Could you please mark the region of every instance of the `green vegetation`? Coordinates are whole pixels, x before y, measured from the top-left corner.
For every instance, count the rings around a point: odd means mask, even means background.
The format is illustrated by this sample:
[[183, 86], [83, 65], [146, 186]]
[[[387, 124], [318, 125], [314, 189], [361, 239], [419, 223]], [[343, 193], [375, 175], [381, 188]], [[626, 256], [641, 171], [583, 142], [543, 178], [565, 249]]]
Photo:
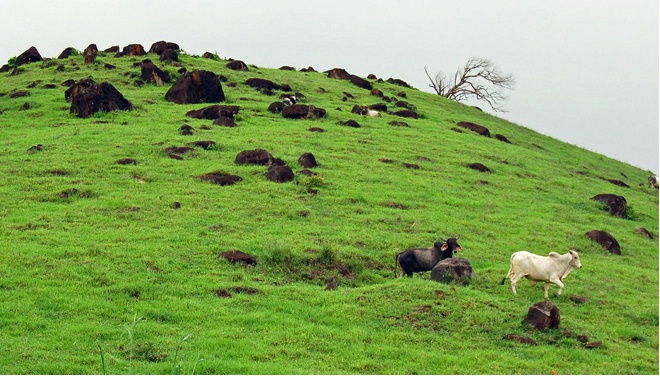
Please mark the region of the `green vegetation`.
[[[0, 171], [3, 177], [0, 192], [0, 374], [196, 373], [209, 374], [514, 374], [613, 374], [658, 374], [658, 190], [646, 188], [649, 172], [570, 145], [440, 96], [371, 79], [376, 89], [415, 105], [422, 118], [406, 119], [385, 113], [380, 119], [351, 114], [352, 105], [380, 102], [370, 92], [321, 73], [287, 71], [250, 66], [250, 72], [225, 69], [226, 61], [180, 54], [180, 65], [223, 75], [237, 86], [223, 85], [228, 104], [241, 106], [233, 129], [186, 117], [184, 113], [207, 105], [176, 105], [163, 99], [169, 86], [134, 85], [142, 58], [99, 55], [100, 64], [85, 65], [81, 56], [24, 65], [19, 75], [0, 74]], [[535, 333], [523, 322], [529, 306], [543, 299], [542, 286], [520, 281], [517, 297], [501, 281], [509, 269], [509, 255], [518, 250], [564, 253], [577, 247], [584, 267], [566, 278], [564, 295], [551, 300], [561, 309], [561, 329]], [[478, 279], [468, 286], [440, 284], [423, 277], [394, 279], [395, 254], [409, 247], [430, 247], [437, 239], [459, 234], [464, 256], [474, 267]], [[104, 113], [82, 120], [70, 114], [61, 82], [89, 78], [112, 83], [133, 105], [133, 111]], [[327, 117], [319, 120], [287, 120], [265, 110], [281, 92], [269, 97], [243, 84], [251, 76], [288, 84], [303, 95], [302, 102], [327, 109]], [[319, 163], [314, 178], [298, 174], [293, 182], [280, 184], [265, 180], [265, 166], [236, 166], [233, 159], [241, 150], [264, 148], [298, 171], [297, 157], [311, 151]], [[602, 193], [622, 194], [633, 209], [626, 219], [611, 217], [592, 196]], [[614, 256], [583, 235], [593, 229], [609, 231], [621, 244], [622, 256]], [[169, 159], [163, 149], [200, 140], [215, 140], [217, 148], [186, 153], [183, 160]], [[509, 144], [465, 130], [461, 133], [452, 130], [460, 120], [477, 123], [512, 140]], [[259, 265], [245, 268], [215, 257], [234, 248], [255, 256]], [[195, 177], [216, 170], [240, 176], [243, 181], [231, 186], [212, 185]], [[494, 172], [485, 174], [465, 167], [468, 162], [481, 162]], [[586, 349], [576, 335], [603, 342], [599, 348]], [[506, 339], [510, 334], [532, 338], [538, 347]], [[177, 130], [184, 122], [195, 129], [193, 136], [181, 136]], [[323, 291], [331, 276], [338, 276], [339, 290]], [[177, 78], [179, 65], [156, 63]], [[356, 120], [362, 128], [338, 126], [337, 121]], [[657, 238], [650, 240], [635, 231], [643, 226]], [[619, 187], [600, 178], [623, 180], [630, 188]], [[117, 165], [121, 158], [134, 158], [137, 165]], [[406, 121], [411, 127], [391, 127], [391, 120]], [[573, 295], [589, 298], [585, 304], [570, 300]], [[26, 90], [29, 96], [11, 97], [14, 92]], [[311, 126], [325, 129], [323, 133], [307, 131]], [[42, 151], [26, 151], [41, 143]], [[344, 101], [345, 91], [355, 96]]]

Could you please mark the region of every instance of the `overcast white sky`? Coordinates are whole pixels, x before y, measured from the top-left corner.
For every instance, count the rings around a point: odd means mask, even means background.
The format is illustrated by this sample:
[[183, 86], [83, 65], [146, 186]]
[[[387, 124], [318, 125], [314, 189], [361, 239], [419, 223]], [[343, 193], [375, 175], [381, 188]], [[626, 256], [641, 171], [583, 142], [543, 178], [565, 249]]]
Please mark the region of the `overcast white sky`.
[[[514, 74], [516, 84], [505, 106], [509, 112], [496, 115], [547, 135], [653, 172], [659, 173], [659, 0], [537, 1], [474, 0], [446, 1], [439, 0], [402, 2], [390, 0], [366, 1], [335, 0], [331, 2], [309, 1], [280, 2], [264, 0], [221, 1], [63, 0], [0, 0], [0, 65], [34, 45], [44, 57], [56, 57], [68, 46], [81, 50], [95, 42], [99, 49], [138, 42], [148, 49], [153, 42], [163, 40], [175, 42], [188, 53], [201, 54], [208, 51], [264, 67], [277, 68], [285, 64], [299, 68], [311, 66], [320, 71], [338, 67], [363, 77], [371, 73], [384, 78], [400, 78], [418, 89], [431, 92], [423, 69], [426, 65], [431, 74], [442, 71], [449, 75], [473, 56], [490, 58], [502, 71]], [[489, 109], [485, 103], [473, 102], [484, 110]]]

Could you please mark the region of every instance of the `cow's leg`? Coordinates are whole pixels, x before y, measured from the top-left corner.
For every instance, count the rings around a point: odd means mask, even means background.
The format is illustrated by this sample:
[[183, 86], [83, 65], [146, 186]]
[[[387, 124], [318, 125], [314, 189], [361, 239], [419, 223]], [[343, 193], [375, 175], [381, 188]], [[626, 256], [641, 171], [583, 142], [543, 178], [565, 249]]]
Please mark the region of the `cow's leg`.
[[517, 294], [517, 282], [525, 276], [523, 275], [514, 274], [511, 278], [511, 284], [512, 290], [514, 294]]
[[547, 301], [549, 298], [548, 294], [549, 288], [549, 282], [544, 282], [544, 297]]
[[556, 278], [550, 281], [558, 286], [559, 286], [559, 290], [557, 291], [556, 296], [560, 296], [563, 291], [564, 285], [560, 279], [558, 278]]

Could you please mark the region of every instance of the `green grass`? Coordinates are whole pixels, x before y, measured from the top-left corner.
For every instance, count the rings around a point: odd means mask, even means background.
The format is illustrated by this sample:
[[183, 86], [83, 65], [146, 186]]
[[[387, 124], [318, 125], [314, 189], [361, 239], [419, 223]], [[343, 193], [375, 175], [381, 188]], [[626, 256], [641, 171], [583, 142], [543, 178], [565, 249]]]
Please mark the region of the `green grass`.
[[[180, 63], [190, 69], [206, 69], [225, 76], [237, 87], [223, 86], [228, 104], [240, 106], [236, 128], [215, 127], [210, 121], [184, 117], [186, 112], [206, 105], [176, 105], [163, 99], [169, 86], [133, 86], [140, 70], [131, 66], [143, 58], [99, 56], [101, 63], [85, 66], [80, 56], [58, 61], [67, 67], [63, 73], [44, 62], [21, 66], [19, 75], [0, 74], [0, 173], [0, 352], [0, 374], [194, 373], [213, 374], [534, 374], [538, 373], [605, 374], [658, 374], [658, 191], [646, 188], [647, 171], [565, 143], [441, 97], [373, 80], [372, 84], [392, 98], [403, 91], [422, 117], [416, 121], [385, 114], [379, 119], [350, 114], [353, 105], [380, 102], [367, 91], [320, 73], [301, 73], [250, 66], [250, 72], [235, 72], [224, 67], [225, 62], [181, 54]], [[577, 247], [584, 267], [566, 278], [564, 296], [551, 299], [561, 309], [561, 329], [535, 333], [523, 322], [529, 306], [543, 299], [542, 287], [520, 282], [517, 296], [499, 283], [508, 270], [510, 253], [524, 249], [535, 253], [564, 252]], [[394, 279], [394, 256], [408, 247], [430, 247], [436, 239], [460, 234], [464, 257], [472, 263], [478, 278], [468, 286], [439, 284], [424, 277]], [[98, 114], [86, 120], [70, 115], [62, 81], [87, 78], [110, 82], [135, 106], [133, 111]], [[265, 111], [278, 96], [267, 97], [242, 83], [252, 76], [288, 84], [305, 96], [302, 101], [329, 111], [325, 119], [291, 121]], [[233, 159], [241, 150], [264, 148], [298, 171], [297, 157], [312, 151], [320, 165], [312, 178], [298, 174], [292, 183], [267, 182], [265, 166], [236, 166]], [[632, 209], [628, 219], [613, 218], [591, 197], [602, 192], [623, 195]], [[180, 161], [168, 158], [162, 150], [197, 140], [216, 140], [217, 149], [195, 151]], [[621, 243], [622, 256], [613, 256], [583, 235], [593, 229], [607, 230]], [[472, 121], [506, 136], [513, 144], [451, 129], [458, 121]], [[257, 257], [257, 267], [241, 267], [216, 259], [218, 253], [236, 248]], [[234, 186], [218, 187], [194, 177], [214, 170], [240, 175], [243, 180]], [[538, 347], [503, 339], [509, 333], [537, 340]], [[599, 349], [585, 349], [576, 334], [603, 343]], [[494, 173], [481, 173], [464, 166], [472, 162], [485, 163]], [[184, 122], [195, 128], [194, 136], [181, 136], [177, 130]], [[339, 279], [338, 291], [322, 290], [333, 274]], [[635, 229], [645, 226], [657, 239], [642, 238]], [[358, 120], [362, 128], [342, 127], [337, 121]], [[625, 181], [631, 188], [615, 186], [600, 177]], [[138, 165], [117, 165], [117, 159], [136, 158]], [[178, 66], [156, 63], [176, 77]], [[411, 127], [390, 127], [391, 120], [405, 120]], [[589, 298], [588, 303], [573, 303], [572, 294]], [[36, 143], [45, 145], [42, 152], [25, 152]], [[28, 97], [10, 98], [18, 90], [30, 91]], [[310, 127], [324, 127], [324, 133], [307, 132]], [[219, 297], [218, 289], [226, 289], [232, 297]], [[118, 66], [114, 71], [102, 68], [105, 62]], [[418, 164], [418, 170], [404, 167], [403, 162]], [[356, 99], [342, 100], [346, 91]], [[57, 89], [42, 88], [52, 82]]]

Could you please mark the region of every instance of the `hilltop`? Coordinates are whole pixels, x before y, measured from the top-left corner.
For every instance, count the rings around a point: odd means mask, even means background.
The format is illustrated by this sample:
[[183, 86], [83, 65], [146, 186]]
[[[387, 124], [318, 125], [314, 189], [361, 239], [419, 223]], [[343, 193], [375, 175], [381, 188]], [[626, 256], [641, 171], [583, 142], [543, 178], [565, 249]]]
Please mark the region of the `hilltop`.
[[[65, 57], [15, 64], [0, 73], [0, 122], [2, 245], [0, 256], [0, 343], [4, 349], [1, 373], [269, 373], [370, 373], [374, 374], [409, 373], [658, 373], [658, 190], [647, 186], [648, 172], [540, 134], [468, 106], [414, 89], [398, 78], [357, 77], [336, 67], [266, 68], [209, 54], [194, 56], [176, 48], [176, 58], [160, 60], [165, 50], [148, 52], [133, 55], [128, 48], [96, 52], [92, 59], [72, 48]], [[544, 299], [542, 286], [520, 281], [517, 296], [499, 283], [508, 271], [510, 254], [522, 250], [544, 255], [578, 249], [584, 267], [566, 277], [564, 295], [550, 298], [561, 310], [561, 328], [538, 333], [523, 322], [529, 306]], [[463, 251], [455, 256], [469, 259], [477, 277], [470, 285], [444, 284], [429, 280], [429, 274], [395, 279], [395, 254], [411, 247], [431, 247], [436, 240], [459, 235]], [[112, 85], [130, 104], [130, 109], [77, 116], [65, 94], [75, 83], [86, 80]], [[225, 97], [221, 102], [178, 104], [165, 98], [176, 81], [196, 70], [214, 73]], [[236, 164], [240, 152], [261, 149], [291, 168], [292, 178], [278, 183], [268, 179], [268, 165]], [[289, 119], [268, 107], [291, 95], [308, 108], [303, 119]], [[606, 231], [619, 240], [621, 255], [615, 255], [584, 235], [593, 229]], [[602, 193], [625, 197], [626, 213], [614, 217], [603, 203], [591, 198]], [[188, 116], [212, 105], [225, 106], [230, 122]], [[229, 263], [219, 255], [236, 249], [253, 257], [251, 265]], [[310, 152], [319, 165], [304, 170], [297, 160]], [[351, 112], [363, 105], [378, 109], [380, 118]], [[247, 84], [256, 78], [276, 84], [268, 88]], [[602, 345], [588, 350], [581, 335]], [[338, 290], [323, 290], [334, 275]], [[647, 228], [653, 239], [640, 235], [638, 228]], [[159, 69], [144, 76], [147, 63]]]

